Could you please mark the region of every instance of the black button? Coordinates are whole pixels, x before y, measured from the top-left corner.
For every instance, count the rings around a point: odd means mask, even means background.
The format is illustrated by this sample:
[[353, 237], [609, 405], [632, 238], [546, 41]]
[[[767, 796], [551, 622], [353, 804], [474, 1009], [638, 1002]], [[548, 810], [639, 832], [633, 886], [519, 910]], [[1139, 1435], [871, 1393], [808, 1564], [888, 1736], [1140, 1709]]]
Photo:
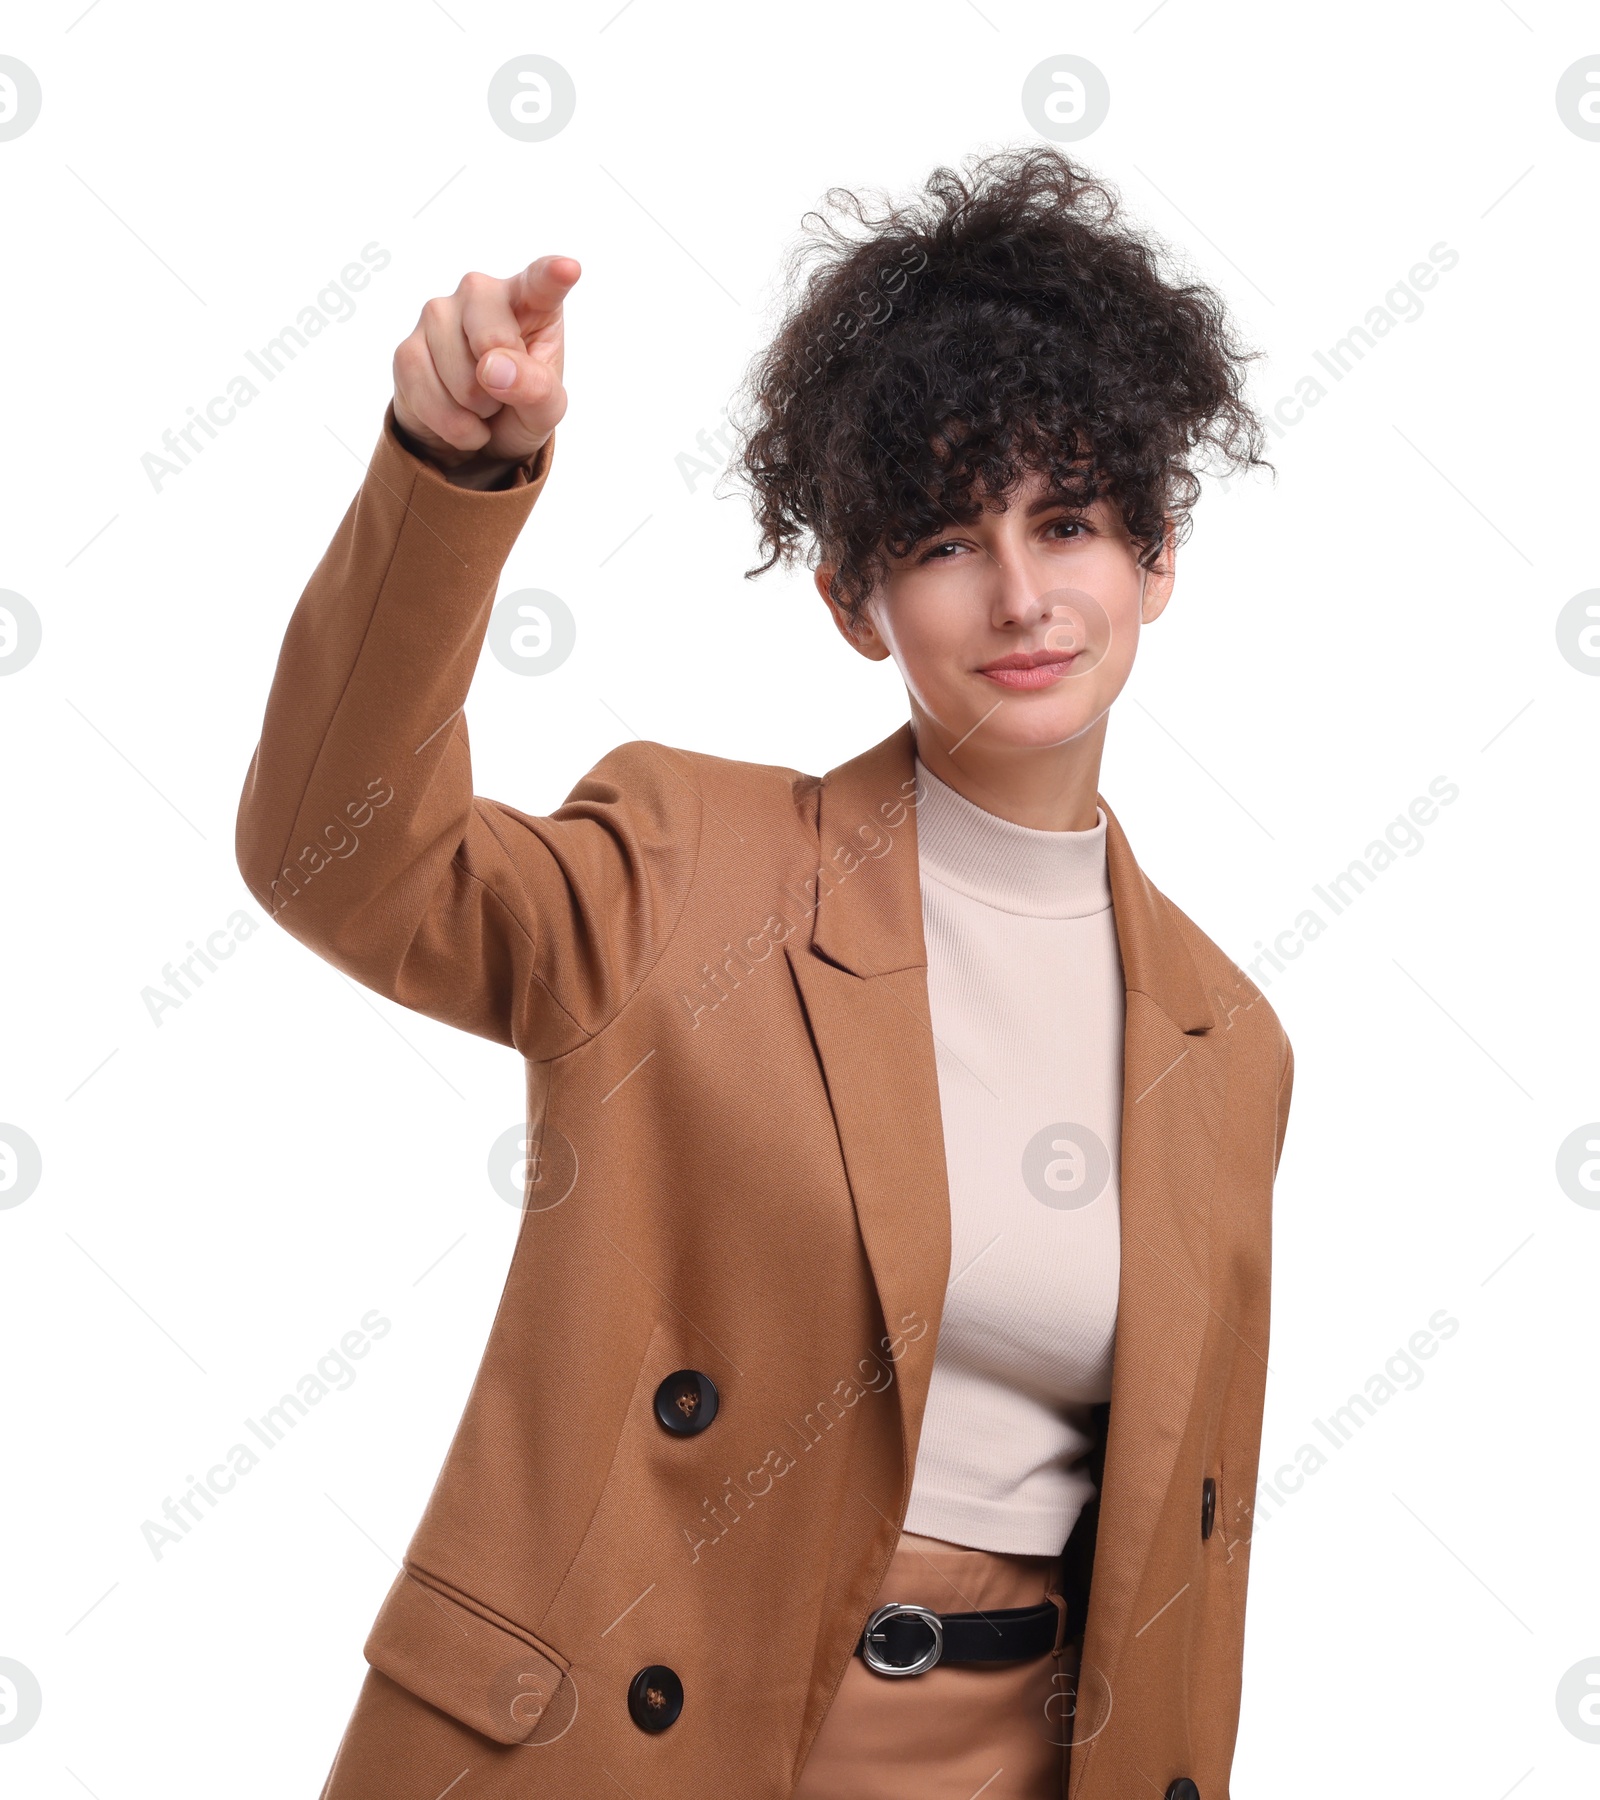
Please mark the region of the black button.
[[698, 1370], [682, 1369], [668, 1376], [657, 1388], [654, 1399], [655, 1414], [663, 1427], [675, 1435], [689, 1436], [704, 1430], [716, 1416], [719, 1400], [717, 1389], [709, 1377]]
[[1174, 1780], [1166, 1791], [1165, 1800], [1201, 1800], [1200, 1792], [1195, 1782], [1187, 1777], [1181, 1777]]
[[635, 1723], [647, 1732], [660, 1732], [674, 1723], [681, 1713], [684, 1696], [681, 1680], [671, 1668], [663, 1665], [651, 1665], [640, 1670], [631, 1681], [628, 1692], [628, 1709]]
[[1201, 1536], [1204, 1541], [1212, 1535], [1214, 1524], [1217, 1487], [1214, 1478], [1207, 1477], [1203, 1482], [1201, 1508]]

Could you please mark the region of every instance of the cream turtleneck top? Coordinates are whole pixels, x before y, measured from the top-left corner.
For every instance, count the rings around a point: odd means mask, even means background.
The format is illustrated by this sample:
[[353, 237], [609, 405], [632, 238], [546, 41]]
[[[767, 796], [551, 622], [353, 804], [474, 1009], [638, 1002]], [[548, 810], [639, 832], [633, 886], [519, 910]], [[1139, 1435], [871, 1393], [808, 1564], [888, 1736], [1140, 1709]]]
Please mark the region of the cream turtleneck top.
[[1043, 831], [1020, 826], [976, 806], [935, 776], [916, 762], [918, 851], [929, 989], [951, 1206], [951, 1264], [905, 1530], [983, 1549], [1022, 1554], [1056, 1554], [1094, 1488], [1084, 1467], [1090, 1405], [1109, 1399], [1120, 1262], [1119, 1160], [1125, 994], [1107, 871], [1105, 813], [1090, 831]]

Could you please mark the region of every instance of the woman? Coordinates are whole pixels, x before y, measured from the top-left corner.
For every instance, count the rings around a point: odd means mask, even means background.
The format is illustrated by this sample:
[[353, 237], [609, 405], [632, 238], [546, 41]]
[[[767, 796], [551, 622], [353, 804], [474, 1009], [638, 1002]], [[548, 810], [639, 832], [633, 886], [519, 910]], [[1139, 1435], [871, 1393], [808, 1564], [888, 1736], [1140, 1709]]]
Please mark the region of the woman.
[[867, 658], [893, 659], [909, 693], [909, 723], [822, 778], [638, 741], [618, 746], [545, 818], [474, 797], [463, 708], [502, 563], [550, 475], [562, 390], [562, 305], [579, 265], [547, 256], [506, 282], [475, 274], [429, 305], [395, 358], [395, 393], [368, 476], [291, 619], [239, 816], [238, 861], [257, 899], [318, 954], [398, 1002], [514, 1047], [527, 1059], [530, 1157], [522, 1228], [482, 1366], [431, 1502], [365, 1647], [370, 1670], [325, 1789], [326, 1800], [441, 1794], [843, 1800], [1226, 1798], [1238, 1710], [1246, 1573], [1267, 1345], [1270, 1200], [1293, 1081], [1289, 1042], [1260, 992], [1142, 873], [1097, 783], [1108, 713], [1169, 593], [1203, 454], [1237, 467], [1261, 460], [1237, 351], [1214, 294], [1173, 281], [1103, 188], [1047, 147], [933, 175], [922, 198], [828, 244], [750, 382], [742, 456], [770, 565], [806, 552], [840, 633]]

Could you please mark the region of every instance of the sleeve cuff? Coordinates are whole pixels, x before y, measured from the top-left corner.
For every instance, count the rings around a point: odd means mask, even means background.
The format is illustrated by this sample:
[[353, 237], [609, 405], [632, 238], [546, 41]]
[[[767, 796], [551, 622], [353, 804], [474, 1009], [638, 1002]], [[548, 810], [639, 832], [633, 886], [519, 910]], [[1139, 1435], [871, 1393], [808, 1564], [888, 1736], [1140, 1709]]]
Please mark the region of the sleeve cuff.
[[494, 489], [463, 488], [453, 484], [438, 466], [410, 450], [398, 431], [392, 398], [385, 408], [382, 431], [385, 446], [402, 460], [407, 468], [418, 472], [418, 479], [460, 494], [492, 500], [497, 495], [520, 494], [524, 501], [537, 497], [526, 490], [542, 490], [553, 460], [554, 434], [530, 457], [513, 466], [509, 480]]

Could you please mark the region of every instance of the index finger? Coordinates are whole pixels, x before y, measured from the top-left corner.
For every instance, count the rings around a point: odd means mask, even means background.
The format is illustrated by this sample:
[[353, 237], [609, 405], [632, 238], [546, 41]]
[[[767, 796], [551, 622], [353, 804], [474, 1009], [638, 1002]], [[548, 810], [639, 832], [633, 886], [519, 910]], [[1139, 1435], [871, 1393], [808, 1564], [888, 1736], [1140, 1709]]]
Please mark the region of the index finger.
[[565, 297], [581, 274], [581, 265], [572, 257], [553, 255], [537, 258], [510, 280], [508, 298], [519, 325], [524, 331], [535, 330], [553, 322]]

